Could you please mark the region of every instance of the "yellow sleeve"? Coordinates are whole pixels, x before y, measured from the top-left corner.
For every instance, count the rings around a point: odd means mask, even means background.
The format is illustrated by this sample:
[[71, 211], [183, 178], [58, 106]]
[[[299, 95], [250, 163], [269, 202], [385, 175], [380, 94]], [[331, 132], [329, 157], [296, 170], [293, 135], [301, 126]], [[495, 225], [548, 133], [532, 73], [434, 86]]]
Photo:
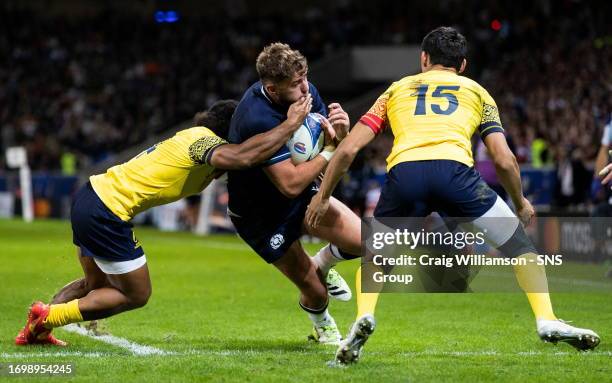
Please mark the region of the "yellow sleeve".
[[496, 132], [504, 132], [501, 122], [498, 109], [496, 104], [494, 100], [488, 92], [482, 87], [481, 93], [482, 109], [482, 113], [481, 122], [478, 128], [479, 133], [482, 139], [489, 134]]
[[213, 151], [220, 146], [229, 143], [221, 138], [215, 135], [210, 136], [204, 136], [199, 138], [195, 141], [189, 146], [189, 155], [191, 160], [196, 164], [200, 165], [205, 164], [210, 165], [210, 160], [212, 156]]

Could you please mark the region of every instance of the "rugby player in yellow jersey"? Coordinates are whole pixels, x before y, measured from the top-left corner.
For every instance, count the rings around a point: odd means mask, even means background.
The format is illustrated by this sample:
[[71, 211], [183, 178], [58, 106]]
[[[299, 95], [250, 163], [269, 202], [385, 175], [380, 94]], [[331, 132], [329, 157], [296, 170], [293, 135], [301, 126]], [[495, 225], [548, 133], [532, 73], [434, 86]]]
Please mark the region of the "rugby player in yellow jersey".
[[[528, 225], [535, 211], [523, 195], [519, 167], [507, 144], [495, 102], [486, 90], [473, 80], [459, 75], [466, 67], [466, 39], [453, 28], [439, 27], [425, 36], [420, 57], [422, 73], [404, 78], [394, 83], [386, 90], [341, 143], [328, 166], [318, 194], [314, 196], [307, 211], [307, 221], [315, 227], [328, 208], [331, 193], [359, 151], [372, 140], [387, 126], [392, 130], [394, 137], [393, 149], [387, 159], [387, 177], [373, 217], [424, 217], [434, 211], [449, 217], [467, 217], [477, 227], [487, 233], [488, 237], [505, 256], [534, 258], [536, 251], [526, 235], [521, 224]], [[536, 318], [537, 332], [542, 340], [553, 342], [564, 341], [581, 350], [592, 349], [601, 341], [596, 333], [590, 330], [573, 327], [557, 319], [551, 306], [544, 267], [528, 261], [528, 266], [514, 267], [519, 286], [525, 291]], [[374, 311], [378, 293], [361, 293], [361, 267], [357, 276], [357, 319], [336, 353], [338, 362], [349, 363], [358, 360], [363, 345], [375, 328]], [[474, 169], [470, 139], [477, 130], [495, 164], [498, 176], [516, 208], [516, 216], [501, 198], [487, 186]], [[503, 228], [492, 227], [489, 217], [505, 217]]]
[[[37, 301], [31, 306], [26, 326], [21, 330], [15, 341], [17, 345], [38, 344], [66, 345], [51, 334], [53, 328], [80, 321], [100, 319], [144, 306], [151, 295], [151, 283], [143, 249], [133, 233], [130, 221], [135, 215], [152, 207], [168, 203], [202, 191], [215, 178], [221, 175], [225, 170], [246, 168], [266, 160], [280, 148], [300, 125], [312, 108], [312, 97], [307, 95], [294, 102], [288, 109], [286, 121], [274, 129], [254, 136], [239, 145], [227, 143], [226, 139], [231, 117], [238, 103], [233, 100], [218, 101], [199, 119], [204, 125], [187, 129], [141, 153], [130, 161], [110, 168], [106, 173], [92, 176], [89, 182], [78, 191], [72, 206], [71, 219], [74, 243], [77, 247], [78, 256], [85, 276], [68, 284], [55, 295], [50, 305]], [[327, 133], [331, 133], [331, 125], [325, 119], [324, 124]]]

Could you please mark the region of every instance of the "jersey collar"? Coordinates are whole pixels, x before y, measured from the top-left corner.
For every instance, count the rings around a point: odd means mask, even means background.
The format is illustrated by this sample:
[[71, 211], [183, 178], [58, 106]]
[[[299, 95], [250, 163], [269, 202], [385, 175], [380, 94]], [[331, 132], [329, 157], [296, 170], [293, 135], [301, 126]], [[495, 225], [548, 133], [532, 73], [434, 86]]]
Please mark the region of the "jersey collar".
[[260, 90], [263, 96], [267, 99], [270, 104], [274, 105], [273, 101], [270, 98], [267, 94], [262, 84], [260, 87]]
[[287, 106], [280, 105], [272, 101], [272, 100], [265, 90], [262, 83], [259, 90], [260, 92], [263, 96], [269, 103], [272, 108], [279, 113], [283, 114], [287, 114], [286, 113], [289, 107]]

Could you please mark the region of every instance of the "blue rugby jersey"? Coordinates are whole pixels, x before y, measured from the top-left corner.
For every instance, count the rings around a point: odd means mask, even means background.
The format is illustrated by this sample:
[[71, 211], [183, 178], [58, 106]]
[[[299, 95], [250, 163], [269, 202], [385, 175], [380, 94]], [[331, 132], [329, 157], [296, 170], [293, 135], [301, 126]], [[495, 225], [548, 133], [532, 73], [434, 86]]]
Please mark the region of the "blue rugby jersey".
[[[260, 165], [250, 169], [229, 172], [228, 179], [229, 205], [230, 214], [234, 214], [245, 217], [263, 215], [272, 218], [282, 218], [302, 196], [293, 200], [284, 196], [269, 179], [263, 170], [266, 167], [290, 158], [288, 147], [284, 146], [267, 161]], [[232, 118], [229, 133], [229, 142], [239, 144], [255, 135], [269, 130], [279, 125], [286, 120], [288, 107], [273, 103], [264, 90], [262, 83], [258, 81], [245, 92]], [[309, 83], [309, 91], [313, 99], [312, 111], [327, 116], [327, 109], [317, 90], [313, 84]], [[314, 184], [307, 188], [311, 188]]]

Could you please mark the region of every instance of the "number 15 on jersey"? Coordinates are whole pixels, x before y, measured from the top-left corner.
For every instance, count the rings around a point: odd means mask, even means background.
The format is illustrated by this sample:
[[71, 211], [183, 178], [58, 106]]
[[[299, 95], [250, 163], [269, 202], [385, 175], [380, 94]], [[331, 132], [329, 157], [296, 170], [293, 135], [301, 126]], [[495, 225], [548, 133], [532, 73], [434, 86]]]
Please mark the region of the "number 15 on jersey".
[[[451, 115], [458, 107], [458, 100], [455, 94], [451, 93], [459, 90], [460, 86], [448, 86], [440, 85], [435, 88], [431, 95], [434, 100], [430, 100], [430, 106], [431, 110], [434, 114]], [[429, 88], [429, 84], [421, 84], [416, 90], [417, 100], [414, 115], [427, 115], [427, 93]]]

